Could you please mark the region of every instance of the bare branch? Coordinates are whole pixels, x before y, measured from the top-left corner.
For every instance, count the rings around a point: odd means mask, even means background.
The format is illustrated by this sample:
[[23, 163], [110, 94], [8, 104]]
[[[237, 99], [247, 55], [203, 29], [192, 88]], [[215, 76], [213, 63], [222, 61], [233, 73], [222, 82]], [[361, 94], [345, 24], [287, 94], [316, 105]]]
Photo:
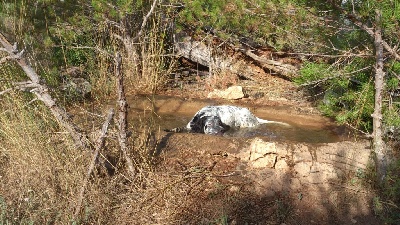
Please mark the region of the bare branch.
[[5, 94], [15, 89], [11, 88], [7, 88], [9, 89], [6, 89], [2, 91], [0, 91], [0, 96]]
[[121, 56], [119, 52], [117, 52], [115, 58], [115, 73], [117, 80], [117, 85], [119, 109], [119, 117], [118, 121], [119, 131], [119, 140], [120, 146], [124, 156], [131, 176], [135, 176], [135, 171], [134, 169], [133, 162], [129, 156], [128, 152], [127, 143], [127, 118], [127, 110], [128, 104], [127, 104], [124, 90], [123, 75], [121, 72], [121, 60], [122, 62]]
[[107, 20], [107, 22], [116, 27], [123, 33], [126, 34], [123, 36], [116, 34], [111, 35], [122, 42], [123, 42], [125, 48], [128, 52], [128, 55], [131, 55], [132, 51], [132, 43], [133, 43], [139, 39], [142, 35], [148, 19], [153, 12], [157, 4], [157, 1], [159, 0], [154, 0], [152, 4], [151, 8], [147, 14], [143, 17], [143, 19], [140, 30], [134, 38], [131, 38], [131, 36], [127, 35], [125, 31], [125, 26], [124, 28], [123, 24], [119, 24], [113, 21]]
[[108, 127], [114, 115], [114, 110], [110, 109], [106, 120], [103, 124], [100, 135], [96, 142], [95, 150], [93, 154], [93, 156], [89, 165], [89, 167], [79, 193], [77, 206], [76, 207], [74, 215], [74, 218], [77, 218], [81, 209], [82, 202], [84, 198], [84, 193], [91, 175], [97, 160], [99, 153], [99, 152], [103, 147], [105, 142], [105, 138], [107, 134], [108, 130]]
[[63, 47], [67, 49], [89, 49], [94, 50], [110, 58], [111, 58], [115, 57], [110, 53], [106, 51], [101, 49], [98, 47], [82, 46], [57, 46], [59, 47]]
[[119, 40], [124, 44], [125, 49], [128, 53], [128, 55], [131, 55], [133, 52], [133, 48], [132, 43], [133, 43], [132, 39], [128, 36], [123, 37], [117, 34], [113, 34], [113, 38], [114, 37]]
[[[357, 26], [368, 33], [372, 38], [375, 38], [374, 26], [375, 27], [379, 26], [378, 25], [376, 21], [373, 27], [368, 27], [366, 24], [362, 23], [360, 18], [355, 12], [351, 13], [348, 12], [341, 7], [337, 5], [332, 1], [331, 0], [332, 5], [337, 9], [340, 11], [350, 20]], [[396, 48], [392, 48], [386, 41], [382, 40], [382, 44], [383, 48], [387, 51], [398, 61], [400, 61], [400, 55], [397, 53]]]
[[157, 3], [158, 0], [154, 0], [152, 4], [151, 8], [148, 13], [144, 16], [140, 30], [136, 36], [136, 37], [133, 38], [134, 41], [138, 39], [139, 39], [143, 32], [144, 28], [146, 25], [148, 19], [153, 12]]
[[33, 83], [30, 81], [26, 81], [22, 82], [16, 82], [12, 84], [13, 86], [13, 87], [6, 89], [0, 92], [0, 95], [2, 95], [16, 89], [23, 91], [24, 91], [29, 88], [37, 88], [38, 86], [37, 84]]
[[372, 57], [373, 55], [374, 54], [360, 53], [357, 54], [353, 53], [343, 54], [333, 55], [327, 54], [309, 53], [299, 53], [281, 52], [276, 52], [276, 54], [281, 54], [294, 55], [303, 56], [318, 57], [333, 58], [350, 57]]
[[71, 135], [77, 145], [85, 149], [90, 149], [90, 143], [86, 135], [84, 135], [76, 125], [72, 123], [71, 119], [70, 119], [65, 110], [56, 105], [56, 103], [51, 96], [48, 91], [49, 89], [46, 84], [40, 84], [40, 78], [33, 68], [28, 64], [22, 56], [23, 50], [19, 53], [15, 48], [17, 47], [11, 45], [5, 37], [0, 32], [0, 42], [6, 50], [9, 55], [10, 56], [15, 59], [15, 60], [29, 78], [31, 83], [30, 85], [36, 86], [30, 91], [40, 100], [46, 105], [57, 120]]

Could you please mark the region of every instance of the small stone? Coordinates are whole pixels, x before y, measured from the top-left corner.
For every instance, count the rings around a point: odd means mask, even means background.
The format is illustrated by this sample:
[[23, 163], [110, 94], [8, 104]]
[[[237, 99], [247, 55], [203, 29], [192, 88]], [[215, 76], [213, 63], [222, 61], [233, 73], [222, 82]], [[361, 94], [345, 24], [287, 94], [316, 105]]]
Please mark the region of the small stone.
[[225, 99], [232, 100], [240, 99], [244, 97], [243, 88], [240, 86], [232, 86], [224, 90], [222, 90], [214, 89], [214, 91], [209, 93], [208, 96], [208, 98], [221, 98]]
[[231, 186], [229, 189], [230, 192], [237, 192], [241, 189], [237, 186]]

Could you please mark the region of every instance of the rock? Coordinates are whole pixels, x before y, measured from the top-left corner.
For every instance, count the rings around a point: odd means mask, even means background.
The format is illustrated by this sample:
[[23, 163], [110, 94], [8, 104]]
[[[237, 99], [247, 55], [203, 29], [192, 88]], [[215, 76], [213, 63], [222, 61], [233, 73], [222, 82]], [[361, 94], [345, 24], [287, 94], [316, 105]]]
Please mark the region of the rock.
[[275, 164], [275, 169], [283, 171], [286, 171], [290, 169], [290, 168], [285, 159], [280, 159], [282, 160], [278, 160]]
[[313, 159], [311, 155], [308, 151], [304, 152], [297, 152], [293, 153], [293, 162], [295, 163], [304, 162], [308, 162], [313, 161]]
[[257, 168], [274, 168], [276, 162], [277, 156], [276, 154], [267, 154], [255, 160], [250, 162], [252, 166], [252, 167]]
[[259, 138], [255, 138], [252, 142], [250, 146], [249, 151], [250, 154], [248, 160], [249, 160], [251, 165], [256, 168], [274, 168], [277, 159], [276, 148], [276, 144], [272, 142], [265, 142]]
[[300, 177], [304, 177], [308, 176], [310, 172], [310, 168], [312, 164], [312, 162], [300, 162], [294, 165], [294, 170], [297, 174]]
[[304, 177], [310, 183], [322, 183], [331, 180], [335, 180], [339, 178], [343, 175], [343, 172], [339, 169], [334, 167], [332, 164], [316, 162], [312, 162], [300, 162], [294, 165], [294, 169], [298, 176], [299, 178]]
[[227, 99], [231, 100], [240, 99], [244, 97], [243, 88], [240, 86], [232, 86], [224, 90], [222, 90], [214, 89], [214, 91], [209, 93], [208, 96], [208, 98], [220, 98]]
[[261, 155], [262, 156], [271, 153], [277, 153], [277, 151], [276, 144], [273, 142], [266, 142], [259, 138], [255, 138], [251, 143], [250, 147], [250, 151], [251, 157], [250, 155], [250, 160], [254, 160], [258, 158], [257, 157]]

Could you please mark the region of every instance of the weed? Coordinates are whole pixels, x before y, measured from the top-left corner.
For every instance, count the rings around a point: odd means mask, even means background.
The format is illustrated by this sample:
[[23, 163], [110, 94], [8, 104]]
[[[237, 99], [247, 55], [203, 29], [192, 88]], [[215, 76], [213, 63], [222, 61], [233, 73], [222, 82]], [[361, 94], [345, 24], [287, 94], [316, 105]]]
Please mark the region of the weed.
[[215, 221], [216, 222], [212, 224], [221, 225], [227, 225], [229, 224], [228, 219], [228, 215], [224, 215], [226, 214], [223, 215]]
[[291, 214], [293, 209], [291, 205], [287, 202], [286, 201], [281, 199], [278, 199], [275, 201], [276, 207], [277, 205], [275, 215], [277, 219], [278, 222], [279, 220], [279, 223], [284, 223], [288, 218]]

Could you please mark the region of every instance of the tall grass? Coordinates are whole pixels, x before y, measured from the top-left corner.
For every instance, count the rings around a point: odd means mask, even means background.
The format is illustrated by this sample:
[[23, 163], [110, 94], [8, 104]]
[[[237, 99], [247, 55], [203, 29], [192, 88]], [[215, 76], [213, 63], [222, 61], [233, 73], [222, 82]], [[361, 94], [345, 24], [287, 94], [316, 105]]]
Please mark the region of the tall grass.
[[171, 52], [168, 52], [167, 33], [165, 26], [160, 26], [159, 18], [155, 17], [149, 25], [146, 35], [141, 38], [140, 39], [139, 43], [131, 43], [133, 49], [126, 52], [124, 63], [124, 69], [127, 81], [128, 91], [147, 93], [155, 93], [164, 87], [169, 76], [175, 68], [176, 64], [176, 59], [173, 58]]
[[[124, 75], [126, 92], [135, 94], [138, 93], [153, 94], [165, 87], [168, 77], [176, 68], [177, 61], [172, 55], [168, 47], [168, 39], [166, 27], [161, 25], [158, 17], [154, 16], [148, 25], [144, 34], [137, 40], [133, 40], [132, 37], [121, 35], [121, 30], [106, 24], [102, 24], [99, 29], [98, 44], [97, 48], [106, 52], [107, 49], [114, 49], [110, 52], [119, 51], [122, 56], [122, 72]], [[114, 64], [113, 60], [110, 55], [99, 53], [96, 59], [97, 69], [90, 73], [91, 82], [93, 85], [93, 95], [97, 98], [112, 96], [115, 89]], [[115, 38], [116, 34], [125, 38], [126, 44], [121, 40]]]
[[74, 207], [75, 195], [82, 180], [87, 160], [85, 153], [75, 148], [67, 133], [58, 132], [58, 127], [45, 107], [38, 102], [27, 104], [22, 95], [17, 93], [12, 93], [1, 97], [0, 126], [0, 169], [1, 173], [0, 192], [0, 197], [3, 201], [1, 223], [53, 223], [70, 220], [70, 211]]

